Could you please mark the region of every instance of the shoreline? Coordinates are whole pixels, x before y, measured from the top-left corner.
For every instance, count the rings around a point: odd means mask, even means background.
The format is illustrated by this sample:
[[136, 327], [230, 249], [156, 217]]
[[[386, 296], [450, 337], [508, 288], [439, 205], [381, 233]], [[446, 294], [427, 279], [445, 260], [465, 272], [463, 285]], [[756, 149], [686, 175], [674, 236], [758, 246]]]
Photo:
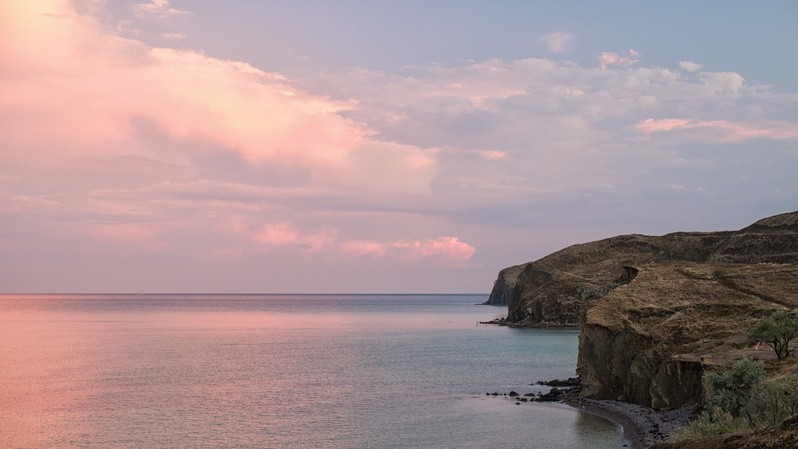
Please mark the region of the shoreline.
[[561, 402], [579, 411], [592, 414], [611, 421], [621, 428], [622, 435], [628, 442], [630, 449], [645, 449], [655, 443], [667, 440], [669, 434], [672, 429], [685, 425], [693, 413], [694, 408], [690, 406], [664, 411], [658, 411], [639, 405], [620, 401], [591, 399], [575, 397], [567, 397]]

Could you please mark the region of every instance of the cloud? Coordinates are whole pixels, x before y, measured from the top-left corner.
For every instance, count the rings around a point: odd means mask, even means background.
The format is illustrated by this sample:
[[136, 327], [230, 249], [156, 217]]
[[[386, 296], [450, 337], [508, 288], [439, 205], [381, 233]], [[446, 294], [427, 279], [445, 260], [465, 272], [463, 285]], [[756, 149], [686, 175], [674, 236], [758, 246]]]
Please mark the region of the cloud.
[[173, 8], [170, 5], [170, 0], [152, 0], [148, 3], [139, 3], [132, 6], [133, 10], [137, 16], [144, 18], [152, 18], [161, 19], [181, 15], [190, 14], [190, 12]]
[[[370, 164], [379, 163], [406, 172], [382, 185], [423, 185], [435, 167], [434, 150], [403, 145], [376, 138], [373, 130], [342, 115], [357, 106], [351, 101], [336, 101], [304, 92], [280, 74], [265, 72], [245, 63], [215, 59], [196, 52], [148, 47], [139, 42], [110, 35], [93, 19], [76, 13], [67, 3], [37, 3], [37, 7], [18, 8], [3, 21], [4, 53], [0, 65], [6, 74], [0, 105], [5, 114], [0, 126], [8, 144], [33, 145], [42, 153], [49, 142], [58, 141], [61, 147], [73, 145], [83, 156], [108, 156], [116, 151], [148, 156], [160, 160], [205, 160], [213, 153], [238, 157], [253, 167], [282, 167], [323, 182], [339, 183], [382, 182], [373, 178]], [[154, 2], [152, 8], [167, 8], [168, 3]]]
[[[246, 235], [258, 246], [249, 250], [270, 250], [284, 248], [296, 248], [311, 253], [327, 252], [333, 255], [348, 258], [386, 258], [399, 261], [412, 262], [457, 263], [469, 261], [476, 251], [474, 247], [462, 241], [457, 237], [447, 236], [424, 240], [411, 240], [405, 239], [384, 241], [351, 239], [342, 239], [338, 230], [328, 226], [312, 231], [304, 231], [293, 224], [284, 222], [267, 224], [252, 232], [246, 225], [232, 224], [226, 228], [236, 233]], [[237, 251], [229, 251], [228, 254], [243, 254], [248, 251], [241, 246]]]
[[349, 241], [341, 242], [339, 248], [344, 256], [359, 257], [370, 256], [376, 258], [380, 258], [385, 257], [388, 253], [388, 245], [384, 243], [376, 241], [356, 240], [351, 240]]
[[174, 41], [175, 40], [181, 40], [186, 39], [187, 35], [183, 33], [166, 33], [161, 36], [165, 39]]
[[[514, 60], [492, 59], [458, 66], [418, 68], [399, 74], [360, 70], [319, 83], [318, 89], [356, 100], [359, 106], [348, 115], [378, 130], [383, 137], [419, 146], [441, 148], [437, 156], [437, 169], [432, 185], [431, 211], [467, 226], [476, 223], [500, 227], [533, 226], [550, 217], [554, 220], [573, 204], [602, 216], [600, 204], [628, 201], [651, 193], [660, 201], [673, 201], [674, 209], [681, 203], [661, 194], [658, 186], [678, 184], [706, 192], [705, 197], [724, 196], [736, 188], [707, 187], [706, 183], [721, 166], [731, 173], [769, 164], [785, 156], [782, 149], [763, 155], [761, 141], [787, 142], [798, 117], [793, 96], [771, 92], [769, 88], [748, 83], [740, 74], [729, 72], [703, 72], [687, 78], [681, 70], [633, 65], [623, 70], [586, 68], [570, 61], [531, 58]], [[735, 163], [716, 152], [715, 144], [744, 143], [737, 149]], [[474, 241], [480, 258], [484, 253], [485, 243]], [[749, 148], [754, 138], [758, 139], [757, 148]], [[625, 56], [636, 60], [636, 52]]]
[[503, 160], [508, 158], [508, 155], [506, 151], [492, 150], [483, 150], [478, 152], [482, 157], [488, 160]]
[[286, 223], [266, 224], [252, 236], [253, 240], [259, 244], [269, 247], [281, 247], [290, 246], [313, 252], [317, 252], [325, 249], [334, 243], [337, 237], [337, 231], [331, 228], [325, 228], [316, 232], [306, 233], [302, 233], [293, 225]]
[[733, 72], [702, 72], [699, 76], [705, 89], [712, 95], [721, 96], [719, 95], [737, 97], [744, 88], [745, 80], [740, 74]]
[[[438, 268], [498, 267], [577, 241], [641, 228], [617, 217], [648, 217], [651, 232], [678, 230], [689, 211], [738, 210], [740, 204], [794, 205], [795, 142], [798, 119], [795, 96], [753, 83], [737, 72], [708, 72], [684, 61], [671, 69], [640, 64], [638, 52], [604, 53], [598, 67], [547, 58], [497, 59], [407, 68], [392, 72], [358, 69], [338, 73], [320, 72], [297, 80], [241, 62], [215, 58], [200, 52], [155, 47], [124, 37], [101, 23], [96, 16], [79, 12], [66, 1], [5, 2], [0, 17], [0, 122], [0, 232], [6, 262], [44, 253], [64, 267], [71, 260], [85, 260], [84, 273], [108, 268], [96, 260], [117, 260], [117, 255], [145, 254], [126, 267], [154, 266], [153, 273], [179, 260], [205, 280], [221, 274], [274, 280], [257, 284], [261, 289], [285, 288], [297, 274], [362, 282], [361, 268], [385, 279], [396, 279], [395, 270], [418, 280]], [[479, 272], [489, 285], [496, 272]], [[588, 216], [591, 230], [581, 227]]]
[[682, 119], [658, 119], [648, 118], [638, 123], [634, 126], [639, 130], [647, 134], [650, 134], [658, 132], [664, 132], [689, 126], [690, 121]]
[[551, 53], [561, 53], [566, 51], [569, 49], [574, 37], [573, 33], [559, 32], [553, 32], [542, 37], [543, 42], [546, 44]]
[[679, 65], [680, 68], [689, 72], [695, 72], [700, 70], [703, 66], [700, 64], [690, 61], [681, 61], [680, 60]]
[[639, 53], [633, 49], [630, 49], [626, 55], [622, 55], [612, 52], [602, 52], [599, 56], [599, 62], [601, 69], [607, 69], [611, 67], [618, 67], [628, 69], [638, 62]]
[[648, 118], [634, 125], [637, 129], [648, 135], [656, 133], [683, 130], [691, 130], [696, 131], [695, 138], [702, 140], [730, 143], [740, 142], [752, 139], [791, 140], [798, 140], [798, 125], [794, 124], [779, 122], [757, 125], [720, 120], [712, 120], [708, 121], [679, 119], [658, 119]]
[[430, 261], [441, 263], [459, 263], [469, 261], [476, 251], [474, 247], [460, 240], [456, 237], [446, 236], [423, 241], [415, 240], [401, 240], [384, 242], [355, 240], [341, 242], [338, 248], [344, 255], [356, 257], [391, 258], [407, 262]]
[[[358, 107], [357, 102], [307, 93], [281, 74], [266, 72], [242, 62], [218, 59], [196, 52], [153, 47], [112, 34], [93, 17], [80, 14], [66, 1], [4, 3], [0, 21], [0, 69], [5, 77], [0, 89], [0, 132], [4, 137], [4, 150], [0, 156], [0, 179], [14, 179], [0, 190], [0, 211], [52, 226], [54, 235], [73, 234], [115, 245], [177, 250], [170, 240], [193, 246], [188, 240], [232, 225], [225, 217], [242, 216], [244, 222], [268, 222], [260, 228], [246, 229], [246, 240], [219, 241], [218, 247], [233, 248], [254, 244], [261, 248], [343, 255], [342, 240], [334, 226], [321, 224], [302, 232], [296, 221], [336, 207], [343, 210], [405, 209], [427, 194], [437, 167], [437, 149], [398, 142], [381, 136], [365, 123], [345, 116]], [[155, 16], [177, 14], [166, 1], [139, 5], [141, 11]], [[405, 237], [400, 224], [379, 227], [398, 241]]]
[[415, 260], [431, 258], [435, 259], [450, 260], [462, 262], [469, 260], [475, 254], [475, 248], [467, 243], [460, 241], [458, 237], [444, 236], [433, 240], [419, 241], [399, 241], [388, 244], [390, 248], [398, 251], [411, 260]]

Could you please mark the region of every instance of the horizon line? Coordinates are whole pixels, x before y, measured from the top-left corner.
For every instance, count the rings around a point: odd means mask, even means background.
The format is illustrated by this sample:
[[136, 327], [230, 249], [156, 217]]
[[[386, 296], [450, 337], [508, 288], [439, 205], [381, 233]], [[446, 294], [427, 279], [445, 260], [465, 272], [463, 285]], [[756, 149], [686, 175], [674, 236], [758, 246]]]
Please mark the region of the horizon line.
[[128, 295], [191, 295], [210, 296], [214, 295], [218, 296], [271, 295], [295, 296], [318, 295], [324, 295], [328, 296], [337, 295], [360, 296], [386, 296], [391, 295], [395, 296], [430, 295], [490, 295], [486, 292], [472, 293], [467, 292], [449, 293], [414, 292], [396, 293], [387, 292], [377, 293], [362, 293], [328, 292], [324, 293], [314, 292], [294, 292], [290, 293], [272, 292], [229, 292], [225, 293], [217, 292], [145, 292], [140, 292], [0, 292], [0, 296], [21, 295]]

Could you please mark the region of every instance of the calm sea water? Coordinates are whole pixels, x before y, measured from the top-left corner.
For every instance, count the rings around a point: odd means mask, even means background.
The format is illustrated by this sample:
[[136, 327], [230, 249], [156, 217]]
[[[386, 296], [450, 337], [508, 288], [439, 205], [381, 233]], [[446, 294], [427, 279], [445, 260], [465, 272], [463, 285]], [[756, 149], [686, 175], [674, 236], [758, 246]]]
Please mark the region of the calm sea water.
[[505, 314], [505, 308], [475, 305], [487, 299], [479, 295], [0, 295], [0, 447], [39, 448], [438, 448], [615, 448], [624, 442], [612, 423], [558, 404], [523, 403], [484, 394], [541, 391], [530, 382], [572, 376], [575, 372], [577, 331], [517, 329], [476, 324]]

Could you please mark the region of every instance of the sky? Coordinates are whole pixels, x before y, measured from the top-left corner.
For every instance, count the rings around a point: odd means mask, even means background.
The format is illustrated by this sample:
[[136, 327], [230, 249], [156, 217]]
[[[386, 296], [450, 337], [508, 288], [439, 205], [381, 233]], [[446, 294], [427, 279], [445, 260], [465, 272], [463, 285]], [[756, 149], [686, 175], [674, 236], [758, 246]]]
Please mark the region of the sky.
[[691, 1], [645, 2], [414, 0], [269, 1], [155, 0], [0, 0], [0, 292], [395, 293], [488, 293], [500, 269], [539, 258], [566, 246], [616, 235], [740, 229], [761, 218], [798, 209], [798, 1]]

